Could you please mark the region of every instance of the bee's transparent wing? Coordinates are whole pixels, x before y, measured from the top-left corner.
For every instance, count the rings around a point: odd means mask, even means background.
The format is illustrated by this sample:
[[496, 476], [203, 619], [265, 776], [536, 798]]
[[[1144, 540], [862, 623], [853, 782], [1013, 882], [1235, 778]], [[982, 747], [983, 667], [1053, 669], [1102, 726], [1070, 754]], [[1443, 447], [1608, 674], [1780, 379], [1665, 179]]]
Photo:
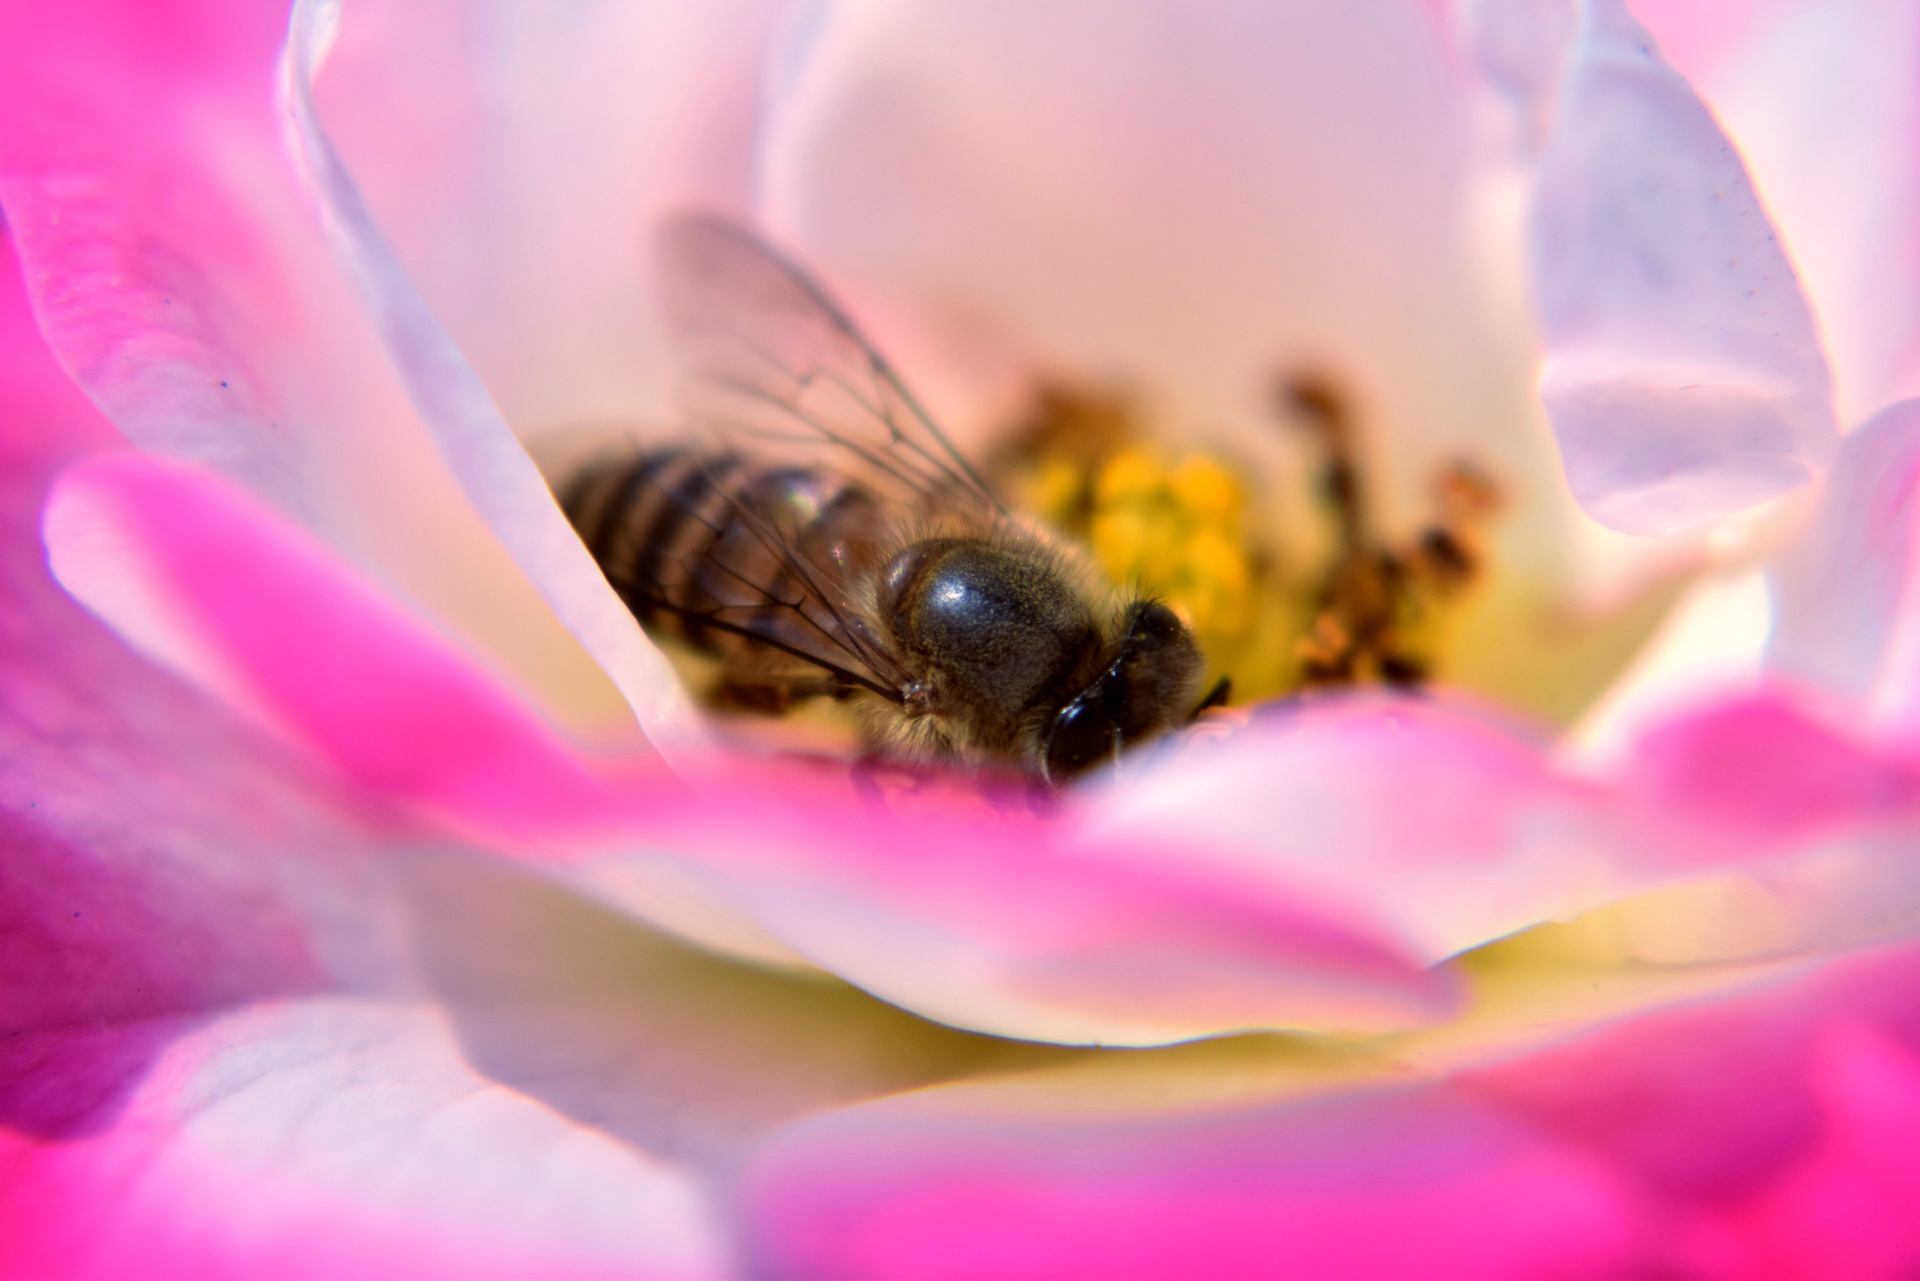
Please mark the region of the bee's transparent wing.
[[820, 466], [846, 476], [907, 511], [974, 506], [982, 516], [1003, 511], [974, 469], [943, 435], [891, 368], [817, 283], [745, 229], [718, 217], [694, 216], [672, 221], [660, 236], [661, 286], [669, 329], [683, 375], [684, 407], [700, 426], [743, 454], [799, 466]]

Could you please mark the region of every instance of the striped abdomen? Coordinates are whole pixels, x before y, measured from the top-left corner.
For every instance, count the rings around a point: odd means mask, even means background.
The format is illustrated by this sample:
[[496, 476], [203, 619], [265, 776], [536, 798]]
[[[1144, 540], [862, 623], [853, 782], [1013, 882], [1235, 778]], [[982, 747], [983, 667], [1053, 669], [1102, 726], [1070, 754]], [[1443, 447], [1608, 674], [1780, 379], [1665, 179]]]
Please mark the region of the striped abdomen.
[[784, 653], [818, 664], [821, 657], [841, 657], [841, 624], [873, 573], [884, 529], [877, 505], [865, 491], [824, 469], [754, 466], [735, 457], [665, 448], [591, 469], [568, 486], [562, 498], [565, 513], [609, 580], [645, 627], [730, 660]]

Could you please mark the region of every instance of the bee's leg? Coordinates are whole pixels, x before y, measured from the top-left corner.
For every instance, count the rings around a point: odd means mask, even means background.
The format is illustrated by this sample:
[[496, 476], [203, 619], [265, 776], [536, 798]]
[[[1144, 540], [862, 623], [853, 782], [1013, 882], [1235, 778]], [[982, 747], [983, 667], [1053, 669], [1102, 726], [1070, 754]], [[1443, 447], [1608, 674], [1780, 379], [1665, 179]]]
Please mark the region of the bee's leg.
[[1188, 718], [1189, 722], [1197, 719], [1204, 713], [1214, 708], [1226, 706], [1231, 695], [1231, 678], [1223, 675], [1196, 706]]
[[714, 688], [710, 701], [718, 708], [747, 711], [773, 716], [783, 715], [791, 708], [798, 698], [792, 686], [784, 683], [765, 683], [734, 679], [728, 679]]
[[822, 697], [839, 699], [845, 696], [843, 684], [830, 679], [797, 679], [781, 676], [758, 676], [750, 672], [731, 674], [714, 688], [710, 701], [722, 708], [755, 712], [776, 716], [787, 713], [796, 703]]

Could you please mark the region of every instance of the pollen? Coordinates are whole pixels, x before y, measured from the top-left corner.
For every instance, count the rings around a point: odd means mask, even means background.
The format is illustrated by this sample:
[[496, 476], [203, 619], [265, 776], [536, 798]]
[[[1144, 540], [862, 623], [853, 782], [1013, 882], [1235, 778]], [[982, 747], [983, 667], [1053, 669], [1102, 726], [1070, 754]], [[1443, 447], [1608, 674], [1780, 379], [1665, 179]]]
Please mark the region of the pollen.
[[1171, 461], [1154, 449], [1137, 445], [1121, 450], [1100, 466], [1094, 480], [1089, 539], [1096, 561], [1111, 580], [1160, 598], [1188, 621], [1205, 652], [1216, 654], [1240, 648], [1248, 630], [1254, 554], [1242, 531], [1246, 491], [1226, 463], [1196, 452]]
[[1100, 467], [1095, 486], [1095, 501], [1099, 508], [1109, 510], [1122, 506], [1154, 503], [1161, 499], [1168, 486], [1168, 473], [1157, 453], [1145, 447], [1125, 448]]
[[1072, 522], [1084, 495], [1086, 479], [1083, 469], [1069, 459], [1057, 456], [1046, 459], [1036, 468], [1027, 485], [1025, 505], [1038, 516], [1054, 525], [1066, 525]]
[[1245, 505], [1245, 490], [1234, 472], [1217, 460], [1201, 454], [1190, 454], [1179, 462], [1168, 475], [1168, 483], [1176, 503], [1197, 519], [1225, 528], [1237, 528]]
[[[1125, 396], [1043, 388], [1031, 416], [998, 460], [998, 477], [1028, 510], [1087, 546], [1098, 568], [1117, 588], [1161, 599], [1186, 622], [1209, 660], [1208, 680], [1230, 675], [1237, 701], [1263, 699], [1310, 687], [1382, 681], [1405, 686], [1431, 677], [1457, 599], [1477, 578], [1486, 552], [1481, 530], [1500, 505], [1498, 486], [1474, 467], [1457, 463], [1434, 479], [1430, 523], [1409, 534], [1388, 536], [1374, 526], [1351, 406], [1341, 389], [1321, 380], [1282, 386], [1281, 417], [1301, 428], [1312, 482], [1303, 493], [1276, 493], [1235, 460], [1206, 450], [1176, 451], [1153, 442], [1176, 434], [1152, 429]], [[1286, 504], [1324, 529], [1332, 547], [1306, 555], [1276, 539], [1275, 509]]]

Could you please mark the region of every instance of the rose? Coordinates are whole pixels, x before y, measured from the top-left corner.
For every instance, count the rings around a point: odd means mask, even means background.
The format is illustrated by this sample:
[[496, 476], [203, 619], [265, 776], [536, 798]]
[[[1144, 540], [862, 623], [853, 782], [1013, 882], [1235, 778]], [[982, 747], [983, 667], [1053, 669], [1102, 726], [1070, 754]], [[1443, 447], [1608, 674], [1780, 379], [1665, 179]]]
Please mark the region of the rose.
[[[10, 312], [11, 635], [8, 929], [8, 1234], [18, 1270], [195, 1271], [1264, 1271], [1893, 1268], [1912, 1256], [1902, 1138], [1914, 1097], [1899, 948], [1751, 992], [1780, 965], [1902, 935], [1913, 769], [1900, 741], [1905, 414], [1895, 409], [1852, 437], [1783, 583], [1777, 660], [1877, 712], [1883, 732], [1765, 693], [1660, 716], [1629, 759], [1592, 776], [1554, 765], [1508, 726], [1454, 706], [1347, 705], [1254, 727], [1045, 820], [889, 820], [808, 778], [747, 766], [692, 793], [647, 761], [608, 767], [528, 708], [588, 721], [606, 670], [668, 749], [673, 696], [650, 652], [609, 608], [459, 359], [469, 352], [514, 422], [634, 407], [553, 324], [608, 340], [641, 286], [592, 315], [595, 278], [537, 250], [533, 270], [573, 284], [512, 313], [485, 306], [494, 277], [433, 271], [448, 211], [394, 204], [426, 158], [353, 151], [352, 105], [384, 118], [366, 80], [329, 117], [379, 220], [360, 210], [300, 98], [296, 39], [290, 149], [268, 93], [283, 25], [238, 9], [171, 16], [14, 14], [37, 66], [10, 67], [3, 201], [39, 327]], [[1579, 256], [1549, 253], [1533, 277], [1561, 380], [1546, 385], [1578, 493], [1612, 518], [1753, 497], [1748, 460], [1693, 439], [1694, 485], [1592, 484], [1645, 469], [1649, 442], [1605, 435], [1660, 411], [1705, 365], [1723, 407], [1766, 380], [1784, 384], [1785, 458], [1818, 463], [1817, 359], [1754, 341], [1635, 350], [1657, 313], [1557, 267]], [[818, 35], [784, 99], [794, 174], [876, 176], [831, 153], [863, 85], [884, 84], [902, 33], [854, 19]], [[633, 914], [774, 964], [803, 958], [952, 1024], [1067, 1041], [1156, 1041], [1254, 1026], [1367, 1032], [1463, 1018], [1373, 1041], [1238, 1039], [1146, 1052], [1049, 1050], [942, 1030], [840, 988], [729, 965], [644, 933]], [[1365, 204], [1383, 175], [1453, 192], [1390, 147], [1377, 175], [1328, 164], [1283, 246]], [[638, 202], [717, 193], [684, 176], [636, 194], [600, 163], [552, 164], [609, 206], [570, 201], [632, 236]], [[1555, 61], [1502, 60], [1497, 7], [1479, 47], [1519, 109], [1500, 155], [1532, 174], [1526, 121]], [[128, 639], [213, 690], [195, 694], [134, 657], [46, 580], [33, 527], [54, 469], [92, 455], [53, 488], [45, 537], [59, 579]], [[1619, 146], [1570, 151], [1564, 123], [1539, 139], [1546, 193], [1606, 187]], [[1689, 172], [1714, 141], [1682, 100], [1623, 154]], [[1364, 106], [1374, 27], [1321, 17], [1311, 49], [1348, 39], [1321, 88]], [[1364, 240], [1407, 255], [1376, 297], [1417, 301], [1438, 233], [1388, 223]], [[871, 276], [916, 283], [911, 206], [864, 228]], [[1832, 344], [1855, 419], [1900, 392], [1897, 360], [1870, 361]], [[789, 177], [786, 213], [832, 264], [828, 193]], [[1653, 76], [1598, 28], [1563, 74]], [[125, 454], [76, 386], [142, 448], [223, 471], [243, 488]], [[1368, 154], [1406, 118], [1360, 115], [1333, 155]], [[1117, 35], [1112, 67], [1179, 50], [1147, 27]], [[1596, 367], [1642, 398], [1588, 423]], [[380, 11], [347, 15], [330, 73], [351, 88], [353, 39]], [[1587, 908], [1581, 922], [1445, 961], [1500, 934]], [[421, 307], [373, 237], [389, 230], [434, 307]], [[1073, 327], [1044, 321], [1059, 278], [1028, 300], [1042, 348]], [[1696, 1004], [1587, 1031], [1594, 1019], [1683, 997]], [[1350, 359], [1393, 337], [1362, 307]], [[585, 663], [525, 585], [532, 582], [601, 664]], [[1702, 272], [1699, 307], [1744, 305]], [[1164, 331], [1149, 345], [1172, 367], [1194, 357]], [[665, 113], [716, 129], [740, 109]]]

